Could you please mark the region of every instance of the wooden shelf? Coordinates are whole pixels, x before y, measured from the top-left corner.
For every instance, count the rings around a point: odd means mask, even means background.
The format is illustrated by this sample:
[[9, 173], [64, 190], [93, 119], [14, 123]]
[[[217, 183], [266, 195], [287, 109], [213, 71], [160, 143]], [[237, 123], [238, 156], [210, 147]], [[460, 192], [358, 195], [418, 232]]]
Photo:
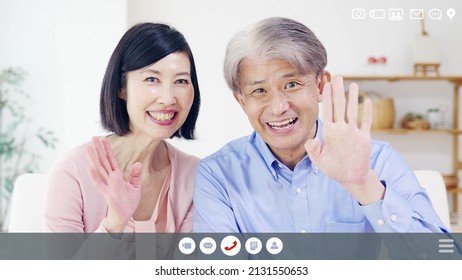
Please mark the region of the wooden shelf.
[[345, 80], [368, 81], [391, 81], [389, 82], [396, 81], [448, 81], [454, 83], [462, 83], [462, 76], [424, 76], [426, 77], [420, 76], [364, 76], [358, 75], [360, 76], [343, 76], [344, 81]]
[[389, 129], [373, 129], [372, 132], [386, 133], [393, 134], [401, 134], [422, 133], [439, 133], [452, 134], [459, 135], [457, 134], [462, 134], [462, 130], [452, 129], [412, 129], [396, 128], [393, 128]]
[[395, 134], [397, 135], [414, 134], [446, 133], [451, 135], [453, 148], [452, 161], [452, 174], [444, 176], [447, 192], [452, 195], [453, 212], [458, 213], [458, 194], [462, 192], [462, 188], [458, 187], [461, 180], [457, 175], [462, 168], [462, 163], [459, 159], [459, 136], [462, 132], [459, 128], [459, 89], [462, 85], [462, 76], [402, 76], [398, 75], [380, 76], [354, 75], [347, 75], [342, 77], [346, 81], [354, 81], [358, 82], [367, 81], [383, 81], [387, 82], [410, 81], [445, 81], [453, 84], [453, 98], [452, 102], [453, 108], [453, 128], [449, 129], [438, 129], [416, 130], [396, 128], [388, 129], [376, 129], [371, 132]]

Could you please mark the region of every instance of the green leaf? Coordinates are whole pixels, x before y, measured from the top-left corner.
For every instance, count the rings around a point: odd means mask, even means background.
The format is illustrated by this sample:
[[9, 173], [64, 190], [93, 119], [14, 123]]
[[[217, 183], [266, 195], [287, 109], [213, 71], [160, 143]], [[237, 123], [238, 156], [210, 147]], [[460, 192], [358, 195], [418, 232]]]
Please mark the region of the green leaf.
[[13, 180], [17, 178], [5, 178], [5, 183], [4, 188], [8, 191], [6, 192], [11, 193], [13, 192], [14, 186]]

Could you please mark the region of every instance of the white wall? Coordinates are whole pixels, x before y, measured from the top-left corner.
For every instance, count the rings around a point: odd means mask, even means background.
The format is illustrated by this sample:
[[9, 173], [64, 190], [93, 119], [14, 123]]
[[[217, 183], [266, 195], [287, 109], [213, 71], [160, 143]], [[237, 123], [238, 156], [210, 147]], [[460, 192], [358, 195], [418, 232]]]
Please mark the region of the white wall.
[[[287, 16], [303, 22], [314, 31], [325, 45], [329, 56], [328, 69], [334, 74], [372, 74], [373, 70], [365, 64], [369, 55], [387, 56], [389, 62], [380, 74], [412, 74], [411, 45], [414, 37], [419, 33], [420, 23], [408, 19], [409, 8], [439, 8], [443, 10], [452, 7], [458, 12], [452, 22], [444, 14], [441, 21], [427, 20], [426, 24], [428, 33], [437, 40], [441, 51], [442, 68], [441, 73], [445, 75], [462, 75], [462, 60], [459, 53], [462, 47], [462, 2], [449, 0], [429, 1], [414, 1], [318, 0], [236, 0], [227, 2], [208, 0], [135, 0], [69, 0], [65, 1], [57, 0], [0, 0], [0, 68], [12, 65], [22, 66], [30, 73], [24, 90], [31, 92], [37, 103], [30, 111], [40, 124], [45, 124], [57, 132], [60, 141], [57, 150], [48, 154], [42, 168], [45, 172], [54, 160], [67, 149], [89, 139], [91, 135], [102, 133], [98, 121], [98, 98], [101, 81], [109, 56], [128, 25], [141, 21], [165, 21], [178, 28], [188, 39], [195, 55], [202, 96], [202, 104], [198, 125], [198, 141], [174, 141], [179, 148], [202, 157], [213, 152], [230, 140], [250, 133], [251, 129], [245, 116], [225, 84], [222, 73], [223, 56], [227, 42], [236, 31], [260, 19], [270, 16]], [[448, 173], [451, 168], [451, 141], [448, 135], [432, 135], [423, 140], [415, 136], [406, 137], [383, 135], [374, 137], [391, 141], [413, 168], [432, 168]], [[437, 94], [428, 93], [418, 94], [436, 86], [427, 84], [406, 83], [390, 87], [385, 84], [378, 88], [385, 97], [394, 93], [398, 119], [408, 110], [419, 110], [424, 113], [428, 107], [437, 104], [451, 104], [450, 86], [436, 85]], [[360, 21], [351, 19], [351, 8], [404, 8], [405, 20], [401, 22], [368, 19]], [[365, 84], [366, 89], [375, 85]]]
[[[201, 109], [198, 126], [199, 140], [194, 142], [175, 141], [177, 146], [191, 153], [204, 156], [214, 151], [230, 140], [248, 134], [251, 130], [248, 121], [224, 82], [222, 67], [224, 52], [227, 42], [236, 31], [260, 19], [270, 16], [287, 16], [303, 22], [313, 30], [324, 44], [328, 52], [329, 63], [327, 68], [334, 74], [371, 75], [378, 71], [381, 75], [412, 75], [413, 68], [412, 51], [413, 40], [420, 32], [420, 20], [409, 20], [409, 9], [414, 8], [430, 9], [438, 8], [443, 10], [443, 16], [441, 21], [426, 19], [426, 27], [428, 34], [438, 42], [442, 62], [441, 75], [462, 75], [462, 60], [460, 54], [462, 47], [462, 36], [455, 34], [462, 34], [462, 2], [449, 0], [433, 1], [402, 1], [398, 0], [380, 1], [354, 1], [334, 0], [316, 1], [286, 0], [282, 1], [260, 0], [255, 1], [241, 0], [229, 1], [227, 5], [220, 1], [198, 0], [194, 1], [180, 0], [162, 1], [158, 0], [129, 1], [128, 12], [128, 21], [130, 25], [140, 21], [161, 21], [170, 23], [184, 33], [190, 43], [196, 59], [203, 103]], [[384, 134], [374, 134], [375, 138], [391, 142], [413, 169], [435, 169], [445, 173], [451, 173], [452, 140], [450, 135], [440, 134], [425, 135], [423, 140], [419, 135], [400, 136]], [[396, 123], [408, 111], [423, 113], [430, 107], [445, 105], [452, 107], [452, 85], [445, 83], [414, 83], [410, 82], [393, 84], [368, 82], [362, 85], [364, 90], [377, 89], [384, 97], [393, 96], [396, 106]], [[403, 8], [405, 20], [401, 21], [377, 20], [352, 20], [352, 8], [379, 9]], [[367, 57], [372, 56], [386, 56], [388, 60], [387, 66], [375, 69], [367, 65]], [[445, 15], [448, 8], [456, 8], [456, 15], [452, 21]], [[448, 113], [447, 120], [452, 121]]]
[[[411, 48], [413, 39], [420, 31], [420, 22], [409, 18], [409, 8], [423, 8], [428, 10], [434, 8], [446, 9], [452, 6], [462, 14], [462, 4], [448, 0], [420, 3], [423, 1], [348, 1], [338, 0], [316, 1], [303, 1], [295, 0], [275, 1], [261, 0], [257, 1], [237, 0], [224, 5], [222, 1], [203, 1], [173, 0], [168, 2], [159, 0], [129, 1], [129, 9], [128, 21], [130, 25], [140, 21], [162, 21], [170, 23], [184, 33], [190, 43], [195, 55], [203, 100], [198, 127], [200, 141], [177, 144], [185, 149], [200, 156], [208, 155], [229, 140], [249, 133], [251, 129], [245, 116], [235, 101], [225, 84], [222, 73], [222, 63], [227, 42], [236, 31], [262, 18], [270, 16], [287, 16], [303, 22], [313, 30], [324, 44], [328, 52], [329, 62], [327, 68], [334, 74], [373, 74], [373, 69], [366, 64], [369, 55], [388, 57], [388, 66], [381, 68], [381, 74], [403, 75], [412, 73], [412, 53]], [[442, 63], [441, 73], [447, 75], [462, 75], [462, 61], [457, 54], [462, 47], [462, 38], [454, 35], [462, 31], [462, 19], [456, 15], [452, 22], [444, 15], [441, 21], [427, 20], [427, 30], [431, 36], [435, 38], [440, 46]], [[401, 22], [394, 22], [387, 20], [352, 20], [351, 15], [352, 8], [403, 8], [405, 12], [405, 20]], [[451, 100], [439, 100], [440, 95], [433, 100], [420, 101], [415, 99], [415, 109], [424, 112], [436, 102], [447, 103]], [[397, 114], [400, 118], [410, 106], [402, 108], [397, 99]], [[443, 160], [438, 162], [443, 166], [444, 172], [450, 171], [450, 161]], [[400, 90], [406, 90], [417, 85], [401, 85]], [[424, 168], [419, 159], [412, 167]], [[391, 94], [390, 89], [384, 88], [384, 96]], [[419, 150], [418, 155], [425, 157]], [[400, 141], [393, 138], [393, 142]]]
[[32, 147], [33, 151], [39, 149], [44, 157], [40, 171], [46, 171], [59, 155], [74, 146], [89, 139], [92, 135], [101, 133], [98, 122], [98, 112], [99, 92], [104, 71], [111, 52], [126, 29], [126, 9], [126, 0], [43, 0], [39, 1], [29, 0], [0, 0], [0, 69], [11, 66], [20, 67], [27, 71], [28, 76], [23, 89], [30, 94], [35, 103], [28, 110], [30, 117], [34, 119], [33, 125], [37, 127], [44, 126], [54, 131], [60, 140], [55, 151], [45, 150], [40, 147]]

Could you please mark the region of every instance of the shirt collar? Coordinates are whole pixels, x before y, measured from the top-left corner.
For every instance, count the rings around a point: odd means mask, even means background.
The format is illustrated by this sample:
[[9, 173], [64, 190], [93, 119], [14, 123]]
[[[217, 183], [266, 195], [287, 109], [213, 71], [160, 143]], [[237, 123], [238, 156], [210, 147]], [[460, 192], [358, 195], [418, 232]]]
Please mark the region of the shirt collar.
[[[262, 138], [254, 131], [250, 137], [250, 141], [253, 142], [258, 152], [262, 157], [265, 163], [275, 179], [278, 179], [279, 166], [283, 164], [276, 158]], [[317, 124], [317, 131], [315, 137], [319, 139], [320, 143], [322, 140], [322, 129], [323, 125], [320, 119], [318, 117]], [[319, 169], [314, 165], [311, 162], [308, 156], [305, 156], [302, 160], [306, 159], [311, 163], [313, 170], [315, 174], [319, 174]]]
[[261, 155], [265, 163], [275, 179], [277, 180], [278, 179], [278, 175], [277, 168], [274, 167], [279, 163], [279, 162], [262, 138], [254, 131], [251, 136], [251, 140], [254, 144], [258, 153]]

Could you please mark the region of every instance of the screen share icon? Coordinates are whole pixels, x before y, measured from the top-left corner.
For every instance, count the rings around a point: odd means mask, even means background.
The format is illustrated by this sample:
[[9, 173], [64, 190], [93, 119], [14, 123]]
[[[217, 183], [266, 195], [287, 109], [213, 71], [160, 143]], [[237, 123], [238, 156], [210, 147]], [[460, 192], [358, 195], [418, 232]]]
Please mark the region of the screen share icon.
[[400, 21], [404, 19], [404, 10], [402, 9], [389, 9], [389, 20], [398, 21]]

